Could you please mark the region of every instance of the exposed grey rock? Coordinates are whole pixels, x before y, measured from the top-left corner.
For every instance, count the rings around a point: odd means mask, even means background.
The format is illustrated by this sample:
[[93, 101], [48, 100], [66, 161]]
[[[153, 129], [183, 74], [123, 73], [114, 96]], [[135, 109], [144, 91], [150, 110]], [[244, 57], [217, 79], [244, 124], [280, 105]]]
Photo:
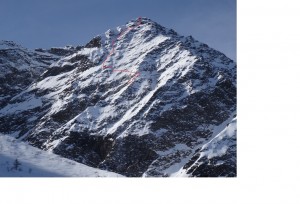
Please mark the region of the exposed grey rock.
[[[139, 25], [138, 20], [128, 22], [127, 26], [110, 30], [104, 34], [93, 39], [84, 47], [72, 48], [70, 52], [57, 52], [62, 55], [46, 69], [44, 73], [24, 86], [22, 92], [15, 92], [0, 109], [0, 132], [10, 133], [27, 141], [34, 146], [47, 150], [90, 166], [112, 171], [128, 176], [169, 176], [182, 167], [188, 168], [197, 156], [197, 149], [212, 139], [216, 128], [232, 117], [236, 110], [236, 63], [223, 54], [192, 38], [178, 35], [175, 31], [166, 28], [144, 17]], [[208, 165], [201, 166], [203, 173], [195, 173], [201, 168], [195, 167], [193, 176], [219, 176], [219, 166], [213, 165], [217, 170], [207, 170]], [[223, 176], [231, 176], [232, 169], [224, 168]], [[235, 157], [234, 153], [227, 157]]]

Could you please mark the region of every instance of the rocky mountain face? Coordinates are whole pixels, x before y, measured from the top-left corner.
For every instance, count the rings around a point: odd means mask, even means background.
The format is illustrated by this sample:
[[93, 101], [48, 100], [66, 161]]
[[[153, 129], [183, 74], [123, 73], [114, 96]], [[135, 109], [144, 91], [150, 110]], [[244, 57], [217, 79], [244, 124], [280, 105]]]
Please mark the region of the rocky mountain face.
[[69, 47], [63, 48], [52, 48], [49, 50], [37, 49], [34, 51], [29, 50], [11, 41], [5, 41], [1, 40], [0, 43], [0, 64], [1, 68], [0, 77], [0, 108], [4, 107], [11, 98], [19, 93], [27, 87], [39, 77], [49, 66], [51, 64], [56, 61], [62, 56], [67, 55], [73, 53], [74, 48]]
[[221, 176], [232, 177], [236, 176], [236, 118], [234, 118], [218, 135], [214, 137], [207, 143], [201, 146], [195, 153], [189, 161], [184, 166], [178, 173], [177, 176], [183, 176], [206, 177], [216, 177]]
[[[192, 38], [178, 35], [175, 31], [163, 27], [147, 18], [141, 18], [129, 22], [125, 25], [109, 30], [105, 34], [97, 36], [84, 46], [60, 48], [45, 50], [28, 51], [14, 44], [10, 50], [0, 47], [1, 73], [8, 82], [0, 82], [1, 100], [6, 97], [0, 108], [0, 132], [9, 134], [28, 142], [32, 145], [87, 165], [129, 176], [169, 176], [178, 175], [180, 171], [189, 176], [236, 176], [235, 161], [236, 157], [235, 140], [230, 137], [232, 145], [222, 149], [222, 154], [212, 162], [210, 156], [201, 156], [203, 151], [219, 151], [220, 145], [207, 145], [222, 132], [235, 116], [236, 110], [236, 63], [223, 54]], [[231, 166], [222, 171], [222, 165]], [[16, 53], [23, 53], [21, 57], [15, 57]], [[18, 74], [11, 73], [6, 70], [15, 70]]]

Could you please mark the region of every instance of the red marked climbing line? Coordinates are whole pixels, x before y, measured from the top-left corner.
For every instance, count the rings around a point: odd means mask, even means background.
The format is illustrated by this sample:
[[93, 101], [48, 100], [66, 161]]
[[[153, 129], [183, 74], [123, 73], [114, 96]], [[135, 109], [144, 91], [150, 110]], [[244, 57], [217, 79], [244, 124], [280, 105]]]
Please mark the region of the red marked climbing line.
[[112, 69], [114, 73], [115, 72], [126, 72], [134, 75], [129, 79], [128, 84], [130, 84], [140, 75], [139, 71], [135, 72], [127, 70], [128, 69], [120, 70], [114, 69], [114, 67], [110, 65], [109, 66], [105, 65], [105, 64], [111, 56], [112, 55], [115, 53], [115, 42], [121, 38], [124, 34], [133, 29], [141, 25], [141, 17], [139, 17], [137, 21], [136, 25], [129, 27], [125, 30], [121, 31], [121, 32], [117, 37], [115, 40], [112, 40], [111, 47], [112, 47], [109, 53], [105, 59], [102, 64], [102, 69]]
[[128, 83], [130, 83], [128, 84], [132, 83], [135, 79], [136, 78], [141, 74], [139, 72], [135, 72], [137, 73], [130, 79]]
[[109, 68], [114, 68], [111, 66], [104, 65], [102, 68], [102, 69]]

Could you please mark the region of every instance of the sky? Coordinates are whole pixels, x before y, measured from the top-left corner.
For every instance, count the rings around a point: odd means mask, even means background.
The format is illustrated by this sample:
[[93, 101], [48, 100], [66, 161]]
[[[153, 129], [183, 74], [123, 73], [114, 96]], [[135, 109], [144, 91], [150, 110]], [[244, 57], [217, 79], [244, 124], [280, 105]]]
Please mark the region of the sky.
[[146, 17], [155, 21], [165, 27], [173, 29], [180, 34], [186, 36], [190, 35], [199, 41], [207, 44], [211, 47], [216, 49], [222, 52], [231, 59], [236, 60], [236, 0], [80, 0], [0, 0], [0, 40], [12, 40], [30, 49], [40, 48], [61, 47], [68, 45], [84, 45], [95, 36], [117, 26], [122, 25], [133, 19], [140, 17]]

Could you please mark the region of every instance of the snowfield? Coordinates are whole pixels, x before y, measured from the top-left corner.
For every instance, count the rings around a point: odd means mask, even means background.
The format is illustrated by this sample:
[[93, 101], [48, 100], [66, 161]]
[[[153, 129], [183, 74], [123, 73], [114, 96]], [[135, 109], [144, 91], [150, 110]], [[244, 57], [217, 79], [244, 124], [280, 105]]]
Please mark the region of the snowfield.
[[0, 177], [122, 177], [122, 175], [106, 171], [101, 170], [87, 166], [65, 158], [63, 158], [50, 152], [43, 151], [29, 145], [23, 142], [20, 142], [12, 137], [0, 134]]

